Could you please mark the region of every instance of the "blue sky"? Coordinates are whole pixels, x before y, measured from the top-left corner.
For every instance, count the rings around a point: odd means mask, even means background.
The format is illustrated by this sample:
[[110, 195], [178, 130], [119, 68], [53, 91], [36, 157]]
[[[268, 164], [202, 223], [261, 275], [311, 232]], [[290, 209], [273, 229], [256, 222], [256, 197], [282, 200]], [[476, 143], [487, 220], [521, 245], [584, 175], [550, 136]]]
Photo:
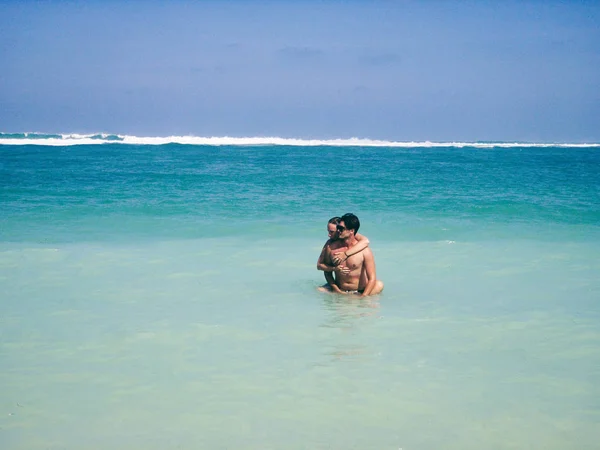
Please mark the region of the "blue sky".
[[508, 140], [544, 142], [600, 142], [600, 2], [526, 1], [522, 2], [448, 1], [235, 1], [203, 2], [29, 1], [0, 3], [0, 132], [106, 132], [152, 136], [191, 134], [199, 136], [273, 136], [311, 138], [357, 137], [406, 141], [445, 141]]

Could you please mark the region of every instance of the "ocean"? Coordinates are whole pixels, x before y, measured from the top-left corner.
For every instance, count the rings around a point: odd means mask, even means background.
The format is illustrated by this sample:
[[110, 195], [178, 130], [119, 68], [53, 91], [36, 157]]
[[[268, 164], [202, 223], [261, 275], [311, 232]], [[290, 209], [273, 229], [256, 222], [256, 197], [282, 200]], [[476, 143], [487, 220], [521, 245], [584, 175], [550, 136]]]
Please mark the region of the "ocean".
[[[600, 431], [600, 145], [501, 143], [402, 143], [354, 139], [329, 141], [179, 137], [147, 138], [114, 135], [2, 134], [0, 140], [0, 439], [1, 449], [404, 449], [598, 449]], [[315, 264], [326, 238], [327, 219], [349, 212], [357, 215], [375, 257], [378, 278], [386, 284], [382, 295], [362, 299], [317, 292], [324, 279]]]

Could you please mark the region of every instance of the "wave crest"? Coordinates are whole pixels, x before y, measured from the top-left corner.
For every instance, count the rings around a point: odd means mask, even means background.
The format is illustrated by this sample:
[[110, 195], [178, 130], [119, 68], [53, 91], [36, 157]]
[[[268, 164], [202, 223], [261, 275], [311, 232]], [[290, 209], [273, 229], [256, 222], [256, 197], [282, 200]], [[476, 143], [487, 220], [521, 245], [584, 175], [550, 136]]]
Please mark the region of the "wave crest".
[[209, 137], [187, 136], [147, 137], [101, 133], [87, 134], [55, 134], [33, 133], [0, 133], [0, 145], [31, 145], [64, 146], [102, 144], [164, 145], [169, 144], [216, 146], [341, 146], [417, 148], [428, 147], [432, 148], [445, 147], [505, 148], [524, 147], [577, 147], [581, 148], [600, 147], [600, 143], [536, 143], [514, 142], [472, 142], [390, 141], [361, 138], [333, 139], [310, 139], [271, 137]]

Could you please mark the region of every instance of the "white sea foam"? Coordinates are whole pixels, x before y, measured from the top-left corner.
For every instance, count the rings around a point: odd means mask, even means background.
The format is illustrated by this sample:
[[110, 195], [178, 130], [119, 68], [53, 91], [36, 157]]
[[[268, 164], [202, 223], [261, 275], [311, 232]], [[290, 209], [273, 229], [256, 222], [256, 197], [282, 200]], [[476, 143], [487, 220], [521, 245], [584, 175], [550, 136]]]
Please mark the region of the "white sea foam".
[[362, 138], [316, 139], [309, 139], [274, 137], [231, 137], [227, 136], [219, 137], [184, 136], [146, 137], [102, 133], [90, 134], [72, 134], [52, 135], [33, 133], [26, 133], [18, 135], [0, 133], [0, 145], [32, 145], [61, 146], [111, 144], [157, 145], [172, 144], [219, 146], [263, 146], [267, 145], [278, 146], [358, 146], [365, 147], [432, 148], [451, 147], [498, 148], [533, 147], [543, 148], [550, 147], [576, 147], [581, 148], [600, 147], [600, 143], [536, 143], [514, 142], [446, 142], [416, 141], [392, 141]]

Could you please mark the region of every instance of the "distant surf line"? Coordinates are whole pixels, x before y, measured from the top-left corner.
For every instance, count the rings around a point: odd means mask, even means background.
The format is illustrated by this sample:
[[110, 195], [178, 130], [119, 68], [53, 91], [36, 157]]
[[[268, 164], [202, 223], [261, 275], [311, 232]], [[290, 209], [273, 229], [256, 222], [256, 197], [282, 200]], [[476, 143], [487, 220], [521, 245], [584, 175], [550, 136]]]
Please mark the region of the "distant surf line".
[[461, 148], [465, 147], [484, 148], [545, 148], [554, 147], [577, 148], [600, 148], [600, 143], [539, 143], [517, 142], [471, 142], [449, 141], [445, 142], [423, 141], [395, 141], [361, 138], [315, 139], [272, 137], [231, 137], [227, 136], [217, 137], [186, 136], [144, 137], [103, 133], [83, 134], [22, 133], [0, 133], [0, 145], [22, 145], [67, 146], [109, 144], [154, 145], [179, 144], [186, 145], [219, 146], [323, 146], [346, 147], [383, 147], [406, 148]]

